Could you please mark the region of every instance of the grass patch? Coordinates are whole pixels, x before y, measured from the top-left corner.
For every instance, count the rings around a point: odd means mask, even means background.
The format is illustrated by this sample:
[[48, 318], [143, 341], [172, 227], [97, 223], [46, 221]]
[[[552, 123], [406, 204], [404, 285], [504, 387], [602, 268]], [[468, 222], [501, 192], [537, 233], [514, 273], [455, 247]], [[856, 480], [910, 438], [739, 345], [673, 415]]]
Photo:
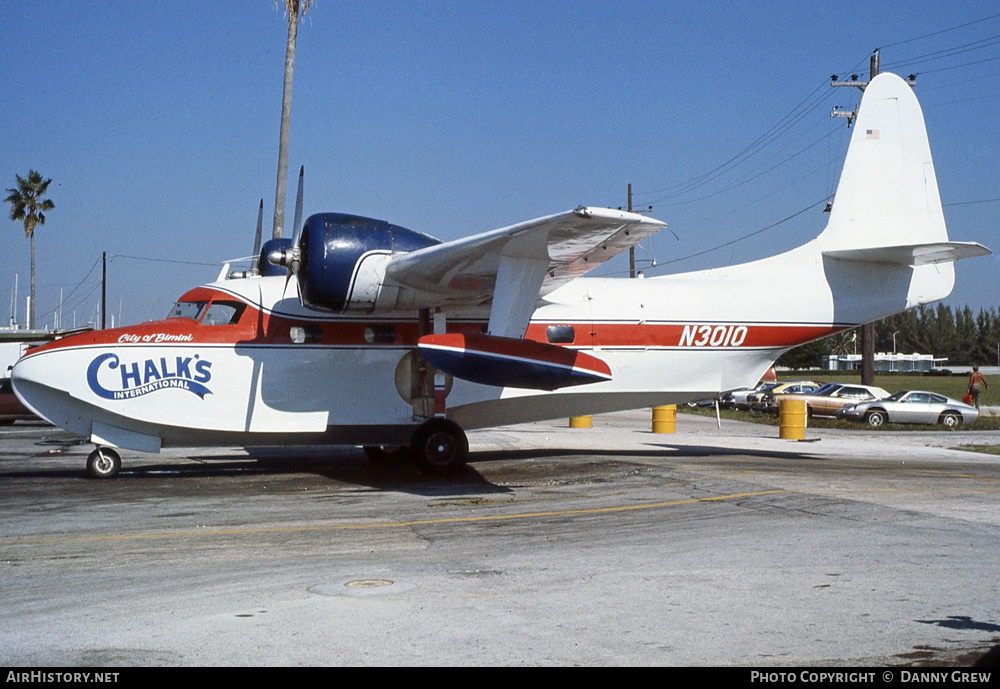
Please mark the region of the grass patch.
[[[806, 425], [811, 428], [828, 428], [855, 431], [865, 430], [870, 431], [940, 431], [949, 429], [939, 424], [885, 424], [879, 427], [871, 427], [863, 422], [836, 419], [828, 417], [810, 417]], [[763, 412], [721, 409], [721, 418], [731, 420], [778, 426], [779, 422], [778, 415]], [[980, 416], [975, 423], [963, 423], [953, 430], [976, 431], [991, 431], [1000, 430], [1000, 416]], [[678, 405], [678, 412], [715, 418], [715, 407], [689, 407], [685, 405]]]
[[950, 448], [950, 449], [974, 452], [996, 455], [1000, 455], [1000, 445], [989, 445], [967, 444], [962, 445]]

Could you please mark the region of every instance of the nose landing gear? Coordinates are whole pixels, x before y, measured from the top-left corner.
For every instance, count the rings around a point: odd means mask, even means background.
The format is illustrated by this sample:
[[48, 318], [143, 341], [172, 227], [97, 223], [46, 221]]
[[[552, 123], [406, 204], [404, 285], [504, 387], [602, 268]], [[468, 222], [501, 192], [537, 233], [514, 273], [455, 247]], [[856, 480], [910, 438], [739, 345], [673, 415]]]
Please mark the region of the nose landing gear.
[[98, 446], [88, 457], [87, 462], [87, 471], [90, 477], [98, 479], [110, 479], [117, 476], [121, 468], [121, 459], [119, 454], [112, 448]]

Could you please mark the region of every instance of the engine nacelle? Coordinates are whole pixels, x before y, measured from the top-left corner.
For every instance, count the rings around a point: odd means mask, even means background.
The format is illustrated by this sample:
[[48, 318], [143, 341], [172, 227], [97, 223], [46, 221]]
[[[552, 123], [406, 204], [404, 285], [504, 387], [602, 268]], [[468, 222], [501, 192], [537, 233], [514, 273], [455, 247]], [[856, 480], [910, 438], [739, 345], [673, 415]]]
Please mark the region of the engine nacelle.
[[[296, 275], [299, 285], [302, 302], [307, 307], [328, 311], [371, 311], [376, 308], [383, 285], [386, 262], [391, 254], [416, 250], [441, 243], [437, 239], [384, 221], [358, 216], [336, 213], [321, 213], [309, 217], [304, 225], [300, 241], [300, 257]], [[394, 297], [382, 300], [390, 307], [396, 302]]]

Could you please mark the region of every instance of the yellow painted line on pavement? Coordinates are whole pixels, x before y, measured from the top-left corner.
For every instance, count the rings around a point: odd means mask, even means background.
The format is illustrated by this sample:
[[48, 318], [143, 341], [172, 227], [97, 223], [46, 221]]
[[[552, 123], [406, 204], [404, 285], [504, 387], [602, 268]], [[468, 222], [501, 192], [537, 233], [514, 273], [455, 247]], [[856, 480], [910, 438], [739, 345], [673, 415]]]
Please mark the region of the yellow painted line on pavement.
[[600, 514], [664, 508], [701, 503], [724, 501], [792, 492], [787, 490], [768, 490], [761, 491], [633, 505], [584, 509], [544, 511], [503, 515], [485, 515], [462, 517], [449, 517], [433, 519], [361, 524], [297, 526], [230, 529], [203, 529], [194, 531], [66, 537], [11, 539], [0, 540], [0, 546], [51, 543], [112, 541], [177, 538], [193, 536], [210, 536], [329, 531], [406, 528], [430, 525], [485, 522], [561, 516]]

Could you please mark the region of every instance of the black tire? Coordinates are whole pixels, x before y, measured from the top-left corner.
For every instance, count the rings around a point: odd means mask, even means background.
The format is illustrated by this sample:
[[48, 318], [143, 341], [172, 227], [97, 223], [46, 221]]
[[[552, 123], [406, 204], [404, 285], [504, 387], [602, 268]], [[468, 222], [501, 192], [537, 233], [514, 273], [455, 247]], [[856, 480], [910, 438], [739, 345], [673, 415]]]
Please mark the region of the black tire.
[[871, 411], [866, 414], [865, 419], [869, 426], [875, 427], [879, 427], [885, 424], [886, 420], [886, 414], [881, 411]]
[[955, 412], [945, 412], [940, 415], [939, 422], [942, 424], [949, 427], [956, 427], [963, 422], [961, 415]]
[[388, 465], [400, 463], [408, 458], [410, 454], [410, 448], [403, 446], [364, 446], [363, 451], [366, 457], [372, 464], [383, 465]]
[[111, 479], [117, 476], [121, 468], [121, 460], [119, 454], [111, 448], [97, 448], [88, 456], [87, 463], [87, 472], [91, 478], [100, 479]]
[[468, 458], [468, 440], [463, 430], [455, 423], [446, 419], [433, 419], [420, 426], [414, 434], [410, 446], [413, 463], [424, 473], [436, 475], [455, 473], [464, 467]]

